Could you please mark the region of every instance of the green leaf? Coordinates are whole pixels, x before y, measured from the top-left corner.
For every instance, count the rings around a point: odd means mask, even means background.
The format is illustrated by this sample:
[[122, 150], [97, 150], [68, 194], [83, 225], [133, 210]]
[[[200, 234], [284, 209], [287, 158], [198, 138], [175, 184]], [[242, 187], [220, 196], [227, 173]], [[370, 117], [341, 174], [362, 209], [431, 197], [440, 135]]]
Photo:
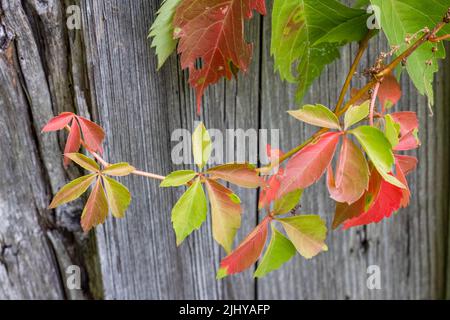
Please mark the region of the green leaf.
[[332, 129], [336, 129], [340, 130], [340, 126], [339, 121], [337, 117], [331, 110], [324, 106], [320, 104], [314, 105], [306, 105], [298, 110], [288, 111], [289, 114], [299, 120], [316, 126]]
[[362, 104], [358, 106], [353, 106], [349, 108], [345, 114], [344, 119], [344, 130], [346, 130], [353, 125], [354, 125], [363, 120], [369, 115], [370, 109], [370, 101], [367, 101]]
[[100, 169], [97, 163], [92, 159], [82, 154], [78, 153], [68, 153], [70, 154], [65, 154], [65, 156], [73, 161], [83, 168], [91, 172], [96, 172], [100, 170]]
[[[426, 27], [431, 29], [442, 20], [450, 5], [449, 0], [433, 0], [432, 2], [421, 0], [371, 0], [372, 4], [376, 5], [380, 8], [381, 22], [381, 26], [388, 40], [390, 45], [400, 45], [400, 49], [398, 53], [403, 52], [408, 46], [405, 42], [405, 36], [414, 34]], [[433, 74], [438, 71], [438, 60], [445, 58], [445, 49], [442, 43], [429, 43], [427, 42], [419, 47], [407, 60], [406, 68], [409, 75], [418, 90], [420, 94], [426, 94], [429, 98], [430, 103], [433, 104]], [[437, 35], [441, 35], [450, 33], [450, 26], [448, 25]], [[427, 66], [425, 62], [431, 59], [433, 62], [431, 66]], [[438, 51], [434, 54], [431, 47], [437, 47]]]
[[230, 253], [232, 248], [234, 237], [241, 224], [241, 218], [242, 210], [239, 197], [230, 190], [213, 180], [207, 179], [205, 183], [207, 188], [211, 206], [213, 237], [224, 249], [228, 253]]
[[394, 148], [398, 145], [399, 141], [400, 125], [394, 121], [390, 115], [386, 115], [385, 118], [385, 133], [386, 137], [389, 141], [392, 147], [393, 148]]
[[211, 154], [212, 148], [210, 136], [203, 123], [200, 123], [194, 131], [192, 138], [192, 143], [194, 160], [195, 164], [199, 167], [200, 170], [205, 166]]
[[381, 170], [383, 172], [390, 172], [394, 163], [394, 158], [391, 146], [389, 142], [383, 133], [377, 128], [369, 126], [361, 126], [350, 131], [358, 140], [377, 169]]
[[328, 32], [314, 43], [316, 46], [325, 42], [332, 43], [347, 43], [360, 40], [364, 38], [368, 31], [367, 26], [367, 21], [370, 16], [366, 14], [358, 16], [339, 25], [327, 31]]
[[114, 217], [119, 218], [123, 218], [125, 212], [129, 206], [131, 202], [131, 195], [128, 189], [123, 185], [117, 181], [108, 177], [102, 176], [103, 182], [107, 196], [109, 207]]
[[177, 245], [180, 245], [185, 238], [196, 229], [199, 229], [203, 222], [205, 221], [207, 213], [207, 206], [206, 197], [200, 180], [198, 177], [194, 182], [180, 198], [173, 208], [172, 211], [172, 221], [175, 232], [176, 233]]
[[356, 8], [366, 7], [370, 4], [370, 0], [356, 0], [355, 4], [352, 6]]
[[150, 29], [149, 38], [152, 37], [153, 39], [151, 46], [152, 47], [156, 48], [156, 52], [158, 59], [158, 69], [160, 68], [175, 49], [177, 41], [173, 36], [174, 30], [172, 23], [176, 8], [182, 0], [164, 0], [160, 8], [157, 13], [157, 16], [155, 20]]
[[[337, 43], [321, 43], [314, 46], [315, 42], [326, 36], [329, 30], [334, 30], [342, 24], [366, 15], [364, 10], [350, 8], [334, 0], [274, 0], [272, 19], [272, 35], [271, 52], [275, 60], [275, 69], [280, 73], [280, 77], [284, 80], [298, 83], [297, 99], [301, 99], [312, 82], [318, 77], [325, 66], [339, 57], [338, 48], [343, 45], [345, 41]], [[344, 33], [337, 30], [329, 37], [336, 39]], [[353, 30], [348, 38], [355, 38], [352, 40], [360, 40]], [[293, 64], [297, 64], [297, 75], [292, 74]], [[355, 29], [367, 30], [365, 23], [363, 27], [354, 25]], [[361, 33], [360, 38], [365, 35]]]
[[198, 175], [197, 174], [196, 172], [191, 170], [179, 170], [181, 171], [176, 171], [171, 173], [165, 177], [165, 179], [161, 182], [160, 187], [176, 187], [181, 186], [186, 184]]
[[394, 162], [394, 157], [392, 151], [392, 146], [381, 130], [374, 127], [368, 126], [361, 126], [352, 130], [351, 133], [355, 136], [366, 152], [368, 156], [377, 170], [383, 177], [386, 181], [401, 188], [406, 188], [403, 184], [394, 177], [388, 174], [392, 169]]
[[328, 249], [325, 243], [327, 228], [324, 220], [317, 215], [301, 215], [277, 220], [281, 222], [288, 236], [300, 254], [307, 259], [310, 259], [322, 251], [327, 251]]
[[285, 263], [289, 261], [296, 253], [296, 249], [292, 242], [288, 239], [272, 225], [272, 235], [271, 240], [265, 253], [259, 264], [257, 269], [254, 274], [254, 277], [260, 278], [265, 276], [269, 273], [281, 267]]
[[55, 208], [61, 205], [72, 201], [80, 197], [89, 187], [97, 176], [96, 174], [91, 174], [79, 178], [74, 180], [62, 187], [59, 191], [55, 196], [49, 207], [51, 209]]
[[288, 193], [283, 196], [275, 201], [274, 206], [274, 213], [278, 215], [284, 214], [290, 212], [300, 201], [303, 191], [302, 189], [298, 189]]
[[130, 174], [137, 169], [127, 163], [123, 162], [123, 163], [112, 164], [106, 167], [102, 172], [103, 173], [107, 175], [114, 176], [126, 176]]

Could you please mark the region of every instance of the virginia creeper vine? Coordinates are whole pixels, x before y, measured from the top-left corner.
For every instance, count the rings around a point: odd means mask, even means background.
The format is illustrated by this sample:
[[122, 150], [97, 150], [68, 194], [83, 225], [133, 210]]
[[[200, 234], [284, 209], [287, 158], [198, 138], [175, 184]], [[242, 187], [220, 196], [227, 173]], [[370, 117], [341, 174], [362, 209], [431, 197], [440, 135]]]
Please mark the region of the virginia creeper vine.
[[[311, 72], [304, 64], [314, 64], [318, 71], [339, 56], [338, 48], [345, 43], [359, 41], [359, 48], [341, 90], [334, 111], [320, 104], [310, 105], [289, 112], [295, 119], [321, 128], [310, 138], [287, 152], [266, 148], [271, 164], [260, 168], [247, 163], [229, 163], [205, 169], [211, 153], [211, 139], [203, 123], [196, 128], [192, 136], [193, 157], [199, 171], [179, 170], [164, 176], [139, 170], [127, 163], [109, 164], [102, 156], [103, 129], [88, 119], [66, 112], [54, 118], [43, 128], [44, 132], [66, 130], [68, 134], [64, 155], [65, 166], [72, 161], [90, 173], [67, 184], [54, 196], [50, 209], [74, 200], [93, 187], [81, 217], [81, 226], [85, 232], [104, 222], [109, 212], [118, 218], [122, 218], [132, 199], [129, 190], [113, 178], [132, 174], [162, 181], [160, 187], [188, 187], [172, 209], [172, 221], [178, 246], [205, 221], [208, 210], [206, 189], [211, 209], [213, 236], [228, 254], [219, 265], [218, 278], [241, 272], [253, 265], [262, 255], [270, 229], [271, 239], [255, 273], [255, 277], [261, 277], [278, 268], [298, 252], [308, 259], [328, 249], [325, 243], [327, 228], [320, 215], [297, 215], [297, 207], [304, 191], [325, 175], [330, 197], [337, 202], [332, 229], [342, 225], [344, 229], [381, 221], [409, 204], [410, 192], [406, 176], [416, 168], [417, 159], [399, 152], [418, 148], [420, 144], [417, 134], [419, 126], [416, 114], [410, 111], [386, 113], [401, 98], [401, 88], [393, 74], [398, 66], [420, 61], [420, 67], [412, 66], [424, 71], [425, 83], [417, 83], [416, 70], [407, 69], [418, 89], [432, 98], [427, 86], [434, 71], [426, 68], [437, 62], [439, 50], [443, 50], [441, 42], [450, 38], [448, 25], [450, 21], [450, 3], [446, 0], [436, 1], [447, 11], [432, 30], [419, 25], [420, 32], [413, 35], [403, 35], [403, 43], [393, 43], [391, 52], [382, 54], [373, 66], [367, 70], [369, 81], [362, 89], [354, 89], [349, 100], [344, 103], [354, 75], [368, 46], [376, 31], [365, 28], [367, 16], [364, 10], [349, 8], [334, 0], [312, 2], [308, 0], [274, 0], [272, 47], [276, 68], [282, 78], [299, 84], [298, 97], [302, 97], [305, 90], [318, 75]], [[178, 45], [182, 68], [189, 68], [191, 85], [196, 89], [198, 109], [206, 87], [224, 77], [229, 78], [239, 70], [247, 71], [251, 56], [251, 46], [244, 41], [243, 21], [251, 18], [253, 9], [265, 15], [265, 3], [261, 0], [188, 0], [165, 0], [150, 31], [157, 54], [159, 68]], [[267, 212], [265, 217], [237, 248], [232, 250], [235, 235], [240, 226], [242, 209], [239, 197], [220, 181], [247, 188], [260, 188], [259, 210]], [[375, 0], [370, 2], [381, 6], [383, 10], [397, 10], [399, 15], [405, 14], [404, 0]], [[406, 22], [395, 20], [391, 26], [383, 16], [381, 23], [389, 40], [395, 37], [390, 31], [399, 24], [405, 27]], [[329, 10], [341, 13], [337, 21], [320, 20]], [[327, 27], [313, 34], [309, 28], [320, 21]], [[427, 12], [422, 8], [425, 21], [436, 14], [436, 7]], [[320, 7], [320, 14], [312, 15], [309, 11], [312, 5]], [[292, 65], [298, 61], [299, 76], [292, 75]], [[341, 146], [334, 170], [332, 164], [340, 142]], [[82, 146], [92, 158], [79, 153]], [[392, 55], [397, 55], [389, 64], [384, 61]], [[432, 57], [425, 61], [425, 48]], [[283, 227], [284, 233], [277, 229], [276, 224]], [[234, 36], [232, 45], [226, 41]], [[289, 57], [284, 50], [291, 49]], [[382, 106], [377, 110], [377, 100]]]

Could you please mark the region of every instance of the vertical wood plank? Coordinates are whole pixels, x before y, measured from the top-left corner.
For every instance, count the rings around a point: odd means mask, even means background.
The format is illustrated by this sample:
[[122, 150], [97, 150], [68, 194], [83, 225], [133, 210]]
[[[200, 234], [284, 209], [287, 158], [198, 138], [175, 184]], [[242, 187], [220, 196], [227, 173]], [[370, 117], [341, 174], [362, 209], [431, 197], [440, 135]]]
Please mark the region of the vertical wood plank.
[[[193, 130], [196, 121], [203, 120], [207, 127], [217, 129], [224, 133], [226, 129], [239, 128], [246, 129], [258, 127], [259, 89], [259, 59], [255, 58], [252, 67], [253, 72], [229, 83], [221, 82], [209, 89], [204, 99], [201, 118], [195, 115], [195, 102], [193, 92], [187, 85], [187, 73], [179, 70], [176, 57], [172, 57], [160, 71], [156, 72], [156, 59], [147, 39], [147, 31], [155, 17], [160, 1], [121, 1], [117, 0], [103, 1], [88, 0], [83, 3], [84, 25], [90, 81], [96, 113], [100, 122], [107, 132], [107, 138], [105, 155], [110, 162], [127, 161], [141, 169], [163, 174], [188, 166], [174, 166], [171, 159], [171, 133], [177, 129]], [[199, 231], [193, 233], [180, 247], [176, 247], [170, 217], [171, 209], [183, 190], [160, 190], [157, 182], [134, 177], [123, 180], [133, 193], [133, 202], [125, 220], [108, 219], [106, 225], [97, 229], [97, 234], [106, 298], [120, 299], [143, 298], [162, 299], [253, 299], [255, 295], [255, 283], [249, 273], [218, 282], [215, 277], [219, 262], [224, 253], [212, 239], [209, 218]], [[238, 190], [239, 194], [244, 201], [243, 226], [237, 237], [241, 239], [255, 224], [256, 195], [254, 191]], [[255, 57], [259, 57], [259, 23], [256, 17], [249, 28], [250, 40], [255, 41]]]

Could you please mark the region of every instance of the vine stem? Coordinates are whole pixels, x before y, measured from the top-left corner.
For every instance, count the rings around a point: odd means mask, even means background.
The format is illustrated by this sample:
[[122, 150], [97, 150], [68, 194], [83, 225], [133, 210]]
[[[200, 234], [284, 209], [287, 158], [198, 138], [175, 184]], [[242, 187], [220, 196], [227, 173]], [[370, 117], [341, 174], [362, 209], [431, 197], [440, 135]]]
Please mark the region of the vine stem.
[[431, 37], [430, 40], [432, 42], [436, 42], [434, 43], [439, 42], [445, 40], [450, 39], [450, 34], [445, 35], [440, 37]]
[[359, 64], [366, 50], [367, 50], [370, 39], [372, 38], [375, 32], [374, 30], [370, 30], [359, 44], [358, 51], [354, 60], [348, 73], [344, 84], [341, 90], [339, 98], [337, 104], [335, 108], [335, 112], [338, 112], [344, 102], [345, 96], [349, 88], [354, 75]]
[[[135, 169], [135, 170], [131, 172], [131, 174], [139, 176], [141, 176], [158, 180], [164, 180], [166, 176], [163, 176], [156, 174], [139, 170]], [[89, 149], [86, 144], [82, 139], [81, 143], [84, 148], [104, 167], [106, 167], [110, 165], [107, 161], [102, 158], [99, 154]], [[70, 133], [71, 129], [67, 124], [64, 129]]]
[[[442, 21], [436, 25], [434, 29], [425, 31], [423, 35], [412, 45], [401, 54], [382, 70], [372, 76], [372, 80], [361, 89], [342, 107], [345, 97], [357, 67], [373, 35], [374, 31], [372, 30], [367, 33], [365, 37], [360, 43], [359, 49], [350, 69], [342, 89], [334, 113], [338, 118], [343, 115], [346, 111], [366, 93], [375, 86], [375, 92], [373, 93], [372, 100], [376, 99], [378, 88], [384, 77], [392, 73], [396, 66], [404, 61], [418, 48], [426, 42], [436, 42], [450, 38], [450, 34], [440, 37], [435, 36], [446, 24], [450, 23], [450, 7]], [[322, 128], [315, 133], [303, 143], [287, 152], [277, 162], [277, 166], [298, 152], [321, 135], [330, 130], [326, 128]], [[165, 180], [164, 176], [159, 175], [139, 170], [134, 170], [132, 174], [159, 180]], [[82, 142], [83, 147], [103, 166], [107, 166], [110, 164], [103, 159], [100, 155], [88, 149], [83, 140]], [[269, 165], [256, 169], [261, 172], [270, 172], [273, 168], [273, 163]], [[371, 113], [369, 121], [373, 124], [374, 108], [375, 103], [371, 102]], [[70, 132], [70, 127], [66, 125], [65, 129]]]
[[373, 126], [374, 124], [374, 114], [376, 102], [376, 100], [380, 86], [381, 83], [379, 82], [378, 81], [374, 88], [373, 94], [372, 94], [370, 106], [369, 121], [370, 126]]
[[[422, 36], [407, 49], [393, 60], [390, 64], [377, 73], [372, 76], [372, 80], [369, 82], [352, 97], [350, 99], [342, 108], [339, 103], [339, 101], [334, 112], [338, 118], [343, 115], [346, 111], [366, 93], [375, 86], [376, 86], [382, 82], [384, 77], [392, 73], [395, 68], [401, 63], [407, 60], [408, 57], [417, 50], [420, 46], [429, 41], [431, 42], [437, 39], [436, 34], [446, 25], [450, 23], [450, 7], [442, 21], [435, 26], [433, 30], [426, 30]], [[322, 128], [315, 133], [307, 140], [300, 145], [292, 149], [279, 158], [278, 164], [280, 164], [298, 152], [321, 135], [329, 131], [327, 128]], [[341, 95], [345, 96], [344, 90], [346, 92], [353, 76], [354, 71], [362, 56], [364, 47], [361, 45], [356, 57], [357, 63], [353, 63], [343, 88], [341, 91]], [[258, 169], [261, 172], [265, 173], [270, 172], [273, 168], [273, 164], [268, 165]], [[365, 38], [362, 43], [364, 46]], [[370, 36], [367, 43], [367, 46], [370, 39]]]

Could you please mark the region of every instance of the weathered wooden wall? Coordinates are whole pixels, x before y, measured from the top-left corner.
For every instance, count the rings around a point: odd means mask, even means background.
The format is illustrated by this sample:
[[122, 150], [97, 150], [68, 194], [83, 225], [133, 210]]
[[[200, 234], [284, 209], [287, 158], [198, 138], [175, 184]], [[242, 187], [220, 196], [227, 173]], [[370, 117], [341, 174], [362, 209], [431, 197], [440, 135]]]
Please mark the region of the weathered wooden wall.
[[[66, 173], [60, 163], [61, 148], [55, 135], [41, 135], [39, 129], [50, 116], [63, 110], [75, 110], [98, 120], [107, 131], [106, 156], [109, 161], [128, 161], [139, 168], [161, 174], [180, 169], [171, 163], [171, 132], [179, 128], [192, 130], [195, 121], [203, 120], [208, 128], [280, 129], [283, 149], [289, 149], [309, 136], [313, 129], [287, 117], [285, 110], [296, 108], [293, 87], [281, 82], [274, 72], [270, 52], [270, 13], [266, 18], [255, 17], [248, 25], [248, 37], [254, 44], [254, 58], [249, 73], [231, 82], [221, 82], [207, 91], [201, 117], [195, 115], [195, 98], [187, 83], [187, 73], [180, 71], [177, 59], [174, 55], [160, 71], [156, 72], [156, 58], [145, 37], [159, 6], [160, 0], [79, 0], [83, 17], [82, 31], [68, 32], [64, 25], [64, 6], [71, 2], [2, 0], [0, 7], [0, 147], [0, 173], [0, 298], [86, 298], [103, 296], [110, 299], [317, 299], [326, 298], [349, 299], [388, 299], [441, 298], [445, 296], [449, 216], [448, 196], [449, 132], [448, 127], [450, 100], [450, 63], [444, 62], [437, 78], [435, 116], [430, 118], [424, 97], [420, 97], [407, 79], [403, 79], [404, 97], [397, 109], [418, 110], [422, 126], [419, 170], [410, 178], [413, 192], [412, 206], [380, 224], [344, 232], [338, 231], [328, 234], [329, 251], [310, 261], [297, 257], [281, 269], [261, 280], [255, 280], [249, 272], [220, 281], [215, 280], [218, 263], [225, 253], [212, 241], [210, 221], [177, 249], [170, 221], [170, 211], [181, 191], [159, 190], [158, 182], [136, 177], [124, 179], [133, 194], [133, 202], [125, 220], [110, 220], [96, 231], [97, 250], [92, 244], [96, 239], [84, 239], [75, 223], [80, 211], [79, 203], [54, 212], [45, 209], [51, 196], [74, 172]], [[305, 101], [334, 105], [356, 47], [343, 49], [341, 61], [328, 67], [311, 89]], [[322, 214], [331, 225], [333, 209], [323, 183], [306, 192], [302, 205], [303, 212]], [[256, 192], [239, 190], [245, 209], [239, 240], [257, 224]], [[81, 264], [86, 275], [82, 292], [64, 291], [64, 265]], [[366, 286], [367, 266], [380, 265], [382, 276], [382, 290], [368, 290]], [[379, 51], [386, 47], [384, 39], [373, 41], [363, 63], [367, 66]], [[101, 269], [103, 291], [98, 271], [96, 266]], [[356, 85], [365, 79], [358, 78]]]

